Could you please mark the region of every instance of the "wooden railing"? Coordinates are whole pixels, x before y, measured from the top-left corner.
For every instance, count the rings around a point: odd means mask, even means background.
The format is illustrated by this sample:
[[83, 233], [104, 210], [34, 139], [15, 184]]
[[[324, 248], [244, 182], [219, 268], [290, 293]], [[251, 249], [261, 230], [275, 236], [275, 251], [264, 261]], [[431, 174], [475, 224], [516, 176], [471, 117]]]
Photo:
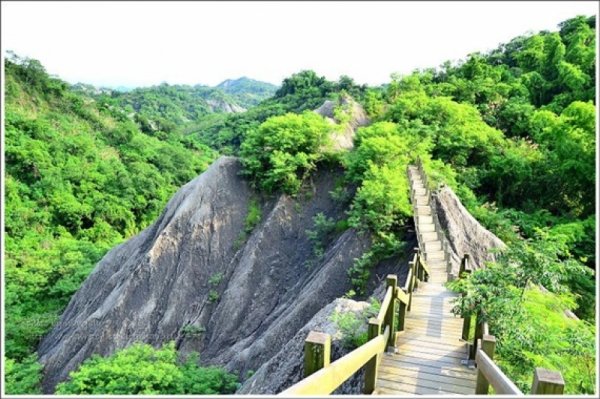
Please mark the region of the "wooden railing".
[[331, 345], [331, 337], [327, 334], [311, 331], [307, 336], [304, 349], [304, 379], [279, 394], [283, 396], [310, 395], [327, 395], [331, 393], [363, 367], [365, 368], [363, 392], [368, 395], [374, 391], [381, 356], [388, 346], [395, 346], [396, 335], [397, 331], [404, 331], [405, 319], [406, 312], [411, 310], [413, 292], [420, 281], [425, 281], [429, 275], [429, 270], [418, 248], [415, 248], [412, 258], [409, 263], [408, 273], [404, 286], [397, 286], [397, 275], [388, 275], [386, 279], [386, 293], [383, 299], [377, 316], [368, 320], [368, 341], [364, 344], [334, 362], [330, 363]]
[[[477, 314], [475, 321], [475, 328], [473, 341], [470, 345], [469, 359], [475, 361], [478, 369], [475, 394], [488, 394], [490, 385], [492, 386], [496, 394], [524, 395], [522, 391], [506, 376], [493, 360], [496, 344], [496, 337], [489, 334], [489, 327], [487, 322], [481, 321], [481, 315]], [[531, 394], [548, 394], [561, 395], [564, 390], [564, 381], [560, 372], [537, 368], [534, 372]], [[465, 254], [462, 260], [458, 278], [462, 278], [471, 271], [469, 254]], [[466, 342], [469, 338], [471, 325], [471, 316], [463, 316], [464, 321], [462, 332], [462, 337]]]

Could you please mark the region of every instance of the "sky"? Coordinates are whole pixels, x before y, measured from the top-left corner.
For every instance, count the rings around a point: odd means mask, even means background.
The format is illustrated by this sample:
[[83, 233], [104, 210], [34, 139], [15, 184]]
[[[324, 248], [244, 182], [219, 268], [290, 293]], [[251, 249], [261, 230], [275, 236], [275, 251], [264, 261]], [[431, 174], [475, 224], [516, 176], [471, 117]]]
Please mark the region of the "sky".
[[243, 76], [278, 84], [287, 76], [304, 69], [311, 69], [333, 81], [346, 74], [361, 84], [377, 85], [389, 81], [391, 73], [407, 74], [417, 68], [437, 67], [447, 60], [458, 60], [475, 51], [488, 51], [518, 35], [541, 30], [556, 30], [559, 22], [577, 15], [596, 15], [598, 2], [562, 2], [254, 2], [2, 2], [1, 25], [2, 51], [11, 50], [22, 56], [39, 59], [49, 72], [71, 83], [82, 82], [111, 87], [123, 86], [132, 87], [160, 84], [202, 84], [215, 85], [224, 80]]

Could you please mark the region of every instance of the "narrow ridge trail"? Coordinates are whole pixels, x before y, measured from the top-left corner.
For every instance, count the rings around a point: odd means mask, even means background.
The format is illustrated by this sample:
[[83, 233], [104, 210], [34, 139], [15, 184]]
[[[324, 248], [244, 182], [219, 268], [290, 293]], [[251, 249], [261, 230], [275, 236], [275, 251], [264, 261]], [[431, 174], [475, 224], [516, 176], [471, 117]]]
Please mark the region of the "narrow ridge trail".
[[463, 319], [451, 314], [452, 299], [458, 296], [443, 285], [448, 281], [448, 276], [444, 251], [442, 245], [442, 232], [437, 230], [429, 196], [419, 169], [415, 166], [409, 166], [409, 175], [412, 188], [415, 192], [413, 204], [418, 234], [425, 261], [431, 273], [427, 282], [420, 282], [414, 293], [410, 310], [406, 313], [405, 330], [398, 334], [394, 351], [383, 353], [374, 394], [386, 395], [437, 394], [446, 396], [457, 395], [474, 395], [477, 371], [466, 366], [462, 361], [468, 358], [468, 346], [461, 338]]

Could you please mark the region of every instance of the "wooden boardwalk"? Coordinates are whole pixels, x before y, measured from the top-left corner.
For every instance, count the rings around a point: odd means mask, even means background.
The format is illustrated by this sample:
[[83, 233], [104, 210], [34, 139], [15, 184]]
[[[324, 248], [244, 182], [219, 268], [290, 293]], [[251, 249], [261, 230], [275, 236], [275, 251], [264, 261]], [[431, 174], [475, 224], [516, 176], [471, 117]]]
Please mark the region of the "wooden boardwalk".
[[405, 331], [399, 333], [394, 351], [383, 353], [374, 394], [384, 395], [413, 395], [417, 394], [434, 395], [471, 395], [475, 393], [476, 370], [469, 368], [460, 361], [468, 358], [467, 345], [461, 338], [463, 320], [451, 313], [451, 299], [457, 295], [444, 287], [448, 275], [441, 242], [434, 224], [427, 194], [417, 168], [412, 166], [408, 169], [416, 194], [413, 208], [418, 216], [418, 230], [422, 234], [425, 259], [431, 273], [429, 281], [420, 283], [413, 295], [413, 302], [410, 311], [406, 313]]

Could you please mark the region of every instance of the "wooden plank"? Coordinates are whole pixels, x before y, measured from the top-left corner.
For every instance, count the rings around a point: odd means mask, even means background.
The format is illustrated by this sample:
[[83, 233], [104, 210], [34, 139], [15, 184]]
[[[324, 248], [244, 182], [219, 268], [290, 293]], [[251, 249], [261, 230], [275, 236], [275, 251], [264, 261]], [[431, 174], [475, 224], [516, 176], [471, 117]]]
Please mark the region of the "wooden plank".
[[453, 325], [458, 325], [462, 327], [463, 319], [460, 318], [451, 314], [441, 313], [417, 313], [412, 311], [407, 320], [416, 321], [416, 322], [423, 321], [428, 321], [430, 320], [434, 323], [439, 323], [443, 322], [446, 323], [450, 323]]
[[414, 338], [407, 339], [397, 340], [396, 346], [399, 347], [406, 345], [410, 345], [429, 346], [436, 349], [451, 349], [455, 350], [462, 349], [466, 350], [467, 347], [465, 343], [460, 341], [453, 341], [445, 340], [441, 341], [433, 339], [426, 337], [419, 336]]
[[409, 318], [406, 323], [407, 329], [423, 329], [429, 331], [433, 330], [454, 333], [458, 333], [459, 337], [462, 332], [462, 323], [453, 323], [446, 321], [436, 321], [435, 319], [431, 319], [427, 321], [414, 319]]
[[397, 397], [398, 395], [407, 396], [416, 396], [416, 394], [414, 393], [402, 391], [390, 390], [383, 387], [377, 387], [376, 391], [375, 391], [377, 395], [386, 396], [390, 396]]
[[423, 364], [414, 362], [413, 359], [408, 358], [401, 361], [397, 360], [392, 360], [388, 357], [384, 356], [381, 363], [381, 366], [409, 370], [414, 370], [431, 374], [436, 374], [472, 380], [474, 385], [476, 380], [476, 375], [475, 371], [463, 366], [456, 366]]
[[[437, 304], [428, 300], [427, 302], [421, 299], [420, 295], [414, 295], [415, 299], [414, 304], [413, 302], [414, 307], [410, 314], [415, 315], [441, 314], [449, 316], [454, 316], [452, 311], [456, 305], [449, 301], [445, 301], [445, 303]], [[461, 317], [456, 316], [457, 320]]]
[[452, 395], [460, 395], [460, 393], [446, 391], [446, 390], [435, 389], [413, 385], [405, 384], [399, 384], [383, 379], [379, 379], [377, 386], [386, 389], [399, 392], [412, 393], [423, 395], [429, 395], [433, 394], [437, 395], [441, 394]]
[[402, 358], [409, 357], [416, 358], [433, 362], [461, 366], [461, 360], [466, 359], [466, 356], [444, 355], [440, 355], [433, 353], [419, 352], [415, 351], [403, 350], [396, 354], [398, 356]]
[[[469, 378], [453, 376], [449, 376], [439, 373], [428, 373], [414, 368], [410, 369], [389, 367], [382, 364], [379, 372], [393, 375], [402, 378], [407, 378], [416, 379], [418, 378], [426, 380], [437, 381], [449, 384], [462, 386], [474, 389], [475, 383], [473, 379]], [[400, 379], [396, 380], [400, 382]]]
[[417, 300], [414, 304], [414, 308], [409, 315], [411, 318], [418, 319], [423, 319], [426, 317], [436, 316], [439, 318], [441, 317], [445, 319], [452, 320], [462, 321], [461, 317], [452, 313], [452, 307], [448, 306], [446, 309], [442, 308], [435, 308], [423, 306]]
[[434, 342], [438, 342], [445, 345], [465, 345], [465, 342], [460, 339], [460, 336], [450, 336], [452, 335], [439, 336], [427, 335], [420, 331], [405, 331], [398, 334], [397, 338], [397, 342], [403, 342], [406, 340], [416, 341]]
[[437, 307], [434, 305], [421, 303], [417, 299], [413, 309], [409, 315], [427, 315], [431, 314], [435, 315], [436, 314], [450, 316], [454, 316], [452, 312], [454, 305], [448, 305]]
[[446, 325], [454, 327], [459, 327], [462, 331], [462, 319], [458, 317], [453, 316], [452, 314], [448, 315], [432, 313], [427, 313], [415, 312], [410, 315], [409, 319], [413, 323], [418, 325], [419, 324], [442, 325]]
[[401, 344], [396, 348], [397, 352], [394, 352], [401, 355], [405, 352], [419, 352], [442, 355], [451, 356], [457, 357], [463, 359], [468, 355], [466, 348], [466, 346], [462, 347], [452, 347], [444, 349], [440, 347], [426, 346], [420, 345], [413, 342], [409, 343], [405, 343]]
[[440, 360], [424, 359], [419, 356], [410, 356], [406, 354], [397, 355], [395, 356], [399, 356], [393, 359], [387, 358], [385, 359], [387, 364], [391, 362], [403, 362], [417, 364], [421, 366], [434, 367], [446, 367], [457, 371], [466, 369], [466, 366], [462, 365], [459, 359], [450, 358], [450, 360]]
[[447, 328], [437, 328], [435, 327], [429, 328], [418, 326], [411, 326], [410, 323], [406, 323], [404, 332], [409, 333], [417, 333], [422, 334], [426, 336], [440, 338], [444, 337], [449, 338], [460, 338], [461, 332], [453, 329]]
[[423, 388], [432, 389], [444, 392], [448, 392], [460, 394], [474, 394], [474, 387], [465, 386], [463, 385], [449, 384], [439, 380], [433, 380], [417, 377], [416, 379], [404, 377], [393, 374], [381, 372], [378, 382], [378, 386], [381, 380], [394, 384], [403, 385], [412, 385]]

